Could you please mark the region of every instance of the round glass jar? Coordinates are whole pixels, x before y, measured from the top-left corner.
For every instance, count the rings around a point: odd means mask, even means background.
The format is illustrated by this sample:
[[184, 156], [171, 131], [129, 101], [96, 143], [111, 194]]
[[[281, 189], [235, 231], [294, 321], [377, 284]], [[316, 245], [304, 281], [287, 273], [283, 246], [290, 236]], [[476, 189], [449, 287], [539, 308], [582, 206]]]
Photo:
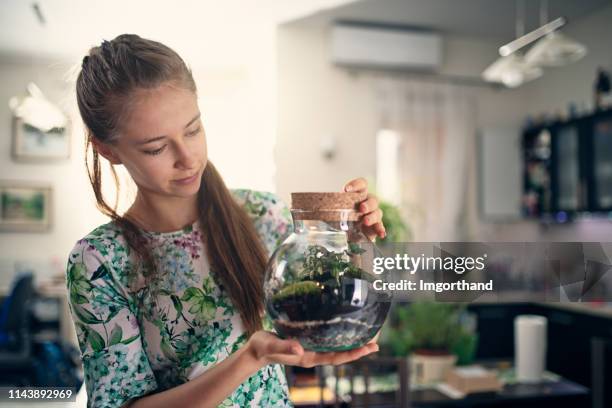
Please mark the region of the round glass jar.
[[361, 347], [374, 337], [384, 322], [390, 306], [391, 292], [374, 290], [373, 282], [378, 279], [386, 280], [386, 275], [376, 275], [372, 273], [373, 258], [379, 254], [376, 248], [361, 231], [360, 216], [356, 206], [367, 198], [365, 193], [292, 193], [292, 213], [294, 232], [275, 250], [267, 266], [264, 285], [266, 309], [280, 337], [297, 339], [305, 349], [317, 351], [341, 351]]

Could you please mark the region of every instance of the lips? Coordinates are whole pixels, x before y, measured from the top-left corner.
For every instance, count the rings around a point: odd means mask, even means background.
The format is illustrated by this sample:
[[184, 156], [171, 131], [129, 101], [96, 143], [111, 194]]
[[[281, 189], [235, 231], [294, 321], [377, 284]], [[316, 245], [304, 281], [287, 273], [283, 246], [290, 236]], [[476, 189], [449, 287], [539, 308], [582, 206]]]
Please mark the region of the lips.
[[197, 175], [197, 173], [196, 173], [192, 175], [184, 178], [175, 180], [175, 181], [179, 182], [183, 182], [188, 181]]
[[190, 184], [196, 180], [199, 173], [200, 172], [197, 172], [192, 175], [188, 177], [180, 179], [173, 180], [173, 182], [181, 184]]

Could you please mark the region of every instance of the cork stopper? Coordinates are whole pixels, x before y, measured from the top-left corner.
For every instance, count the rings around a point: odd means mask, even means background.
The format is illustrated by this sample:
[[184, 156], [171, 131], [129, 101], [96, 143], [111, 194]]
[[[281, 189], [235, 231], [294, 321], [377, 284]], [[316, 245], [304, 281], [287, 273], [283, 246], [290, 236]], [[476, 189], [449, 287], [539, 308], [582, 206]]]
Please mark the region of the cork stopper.
[[294, 219], [309, 220], [336, 221], [357, 221], [359, 218], [358, 209], [358, 205], [367, 198], [367, 191], [362, 192], [297, 192], [291, 194], [292, 206], [292, 212]]

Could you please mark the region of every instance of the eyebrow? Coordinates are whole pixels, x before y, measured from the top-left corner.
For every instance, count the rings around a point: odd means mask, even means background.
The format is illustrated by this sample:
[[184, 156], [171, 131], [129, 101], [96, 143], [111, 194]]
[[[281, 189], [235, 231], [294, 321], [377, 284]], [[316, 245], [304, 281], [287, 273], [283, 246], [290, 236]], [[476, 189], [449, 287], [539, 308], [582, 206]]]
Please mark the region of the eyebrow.
[[[161, 135], [163, 136], [159, 136], [144, 140], [144, 141], [137, 142], [137, 145], [143, 145], [151, 143], [162, 139], [166, 137], [165, 135]], [[191, 125], [197, 120], [201, 117], [201, 113], [198, 113], [195, 117], [188, 122], [184, 127], [184, 129], [188, 128]]]

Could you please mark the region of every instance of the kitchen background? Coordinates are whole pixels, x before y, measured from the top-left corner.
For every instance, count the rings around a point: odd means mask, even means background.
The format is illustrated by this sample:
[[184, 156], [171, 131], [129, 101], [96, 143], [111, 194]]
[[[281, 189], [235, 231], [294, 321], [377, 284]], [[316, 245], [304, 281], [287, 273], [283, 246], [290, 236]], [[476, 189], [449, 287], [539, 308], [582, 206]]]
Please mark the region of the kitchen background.
[[[64, 274], [66, 257], [76, 241], [106, 220], [96, 209], [84, 165], [84, 135], [75, 102], [74, 82], [81, 60], [89, 48], [126, 31], [161, 41], [177, 50], [194, 70], [209, 146], [209, 154], [229, 186], [274, 191], [288, 202], [291, 191], [339, 191], [347, 180], [362, 175], [381, 198], [398, 208], [412, 241], [609, 241], [612, 234], [612, 213], [597, 203], [594, 186], [612, 182], [608, 170], [612, 164], [612, 149], [606, 151], [596, 170], [594, 158], [577, 146], [597, 128], [601, 137], [612, 137], [612, 124], [609, 77], [612, 67], [612, 2], [608, 0], [513, 1], [509, 0], [408, 0], [208, 1], [150, 2], [109, 0], [102, 2], [4, 0], [0, 5], [0, 118], [0, 180], [3, 197], [41, 191], [45, 215], [14, 223], [5, 203], [0, 224], [0, 287], [7, 294], [17, 273], [33, 271], [38, 285]], [[540, 77], [513, 86], [485, 80], [482, 73], [500, 57], [499, 47], [559, 17], [568, 19], [559, 32], [584, 46], [587, 53], [578, 60], [558, 67], [545, 67]], [[45, 151], [29, 144], [37, 130], [13, 119], [28, 97], [52, 103], [39, 108], [51, 116], [63, 113], [67, 122], [57, 145]], [[556, 136], [560, 125], [573, 118], [589, 117], [599, 111], [597, 124], [582, 129], [581, 138]], [[372, 47], [363, 60], [347, 62], [345, 53], [357, 53], [367, 39], [341, 32], [344, 27], [370, 32]], [[135, 189], [120, 168], [123, 186], [118, 209], [127, 209]], [[418, 41], [377, 39], [376, 32], [418, 37], [436, 44], [423, 47]], [[544, 150], [536, 165], [525, 141], [539, 138]], [[404, 54], [403, 62], [374, 60], [376, 55], [386, 58]], [[113, 196], [109, 170], [105, 169], [107, 197]], [[62, 335], [72, 337], [70, 322], [62, 322]], [[597, 316], [610, 316], [605, 306], [598, 305]], [[404, 41], [415, 50], [392, 48]], [[564, 190], [564, 180], [574, 184]], [[559, 200], [567, 193], [570, 201]]]

